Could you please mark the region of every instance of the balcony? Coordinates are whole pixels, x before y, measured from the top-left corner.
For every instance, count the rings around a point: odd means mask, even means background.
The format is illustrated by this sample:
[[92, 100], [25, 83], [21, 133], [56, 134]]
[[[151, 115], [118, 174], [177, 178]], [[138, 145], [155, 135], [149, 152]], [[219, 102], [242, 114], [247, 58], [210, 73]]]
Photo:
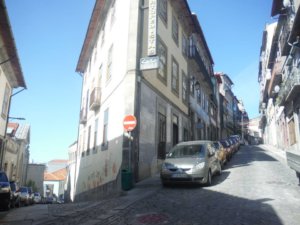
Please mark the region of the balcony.
[[288, 38], [289, 38], [292, 27], [292, 20], [290, 16], [289, 16], [286, 15], [278, 17], [280, 18], [279, 22], [280, 22], [282, 27], [281, 30], [279, 38], [278, 37], [279, 41], [281, 49], [280, 48], [282, 56], [283, 55], [288, 55], [290, 48], [290, 47], [288, 44]]
[[206, 81], [213, 90], [213, 85], [211, 80], [210, 73], [207, 69], [201, 56], [199, 52], [195, 43], [192, 43], [189, 48], [189, 58], [193, 59], [198, 65], [201, 73], [203, 74]]
[[87, 120], [87, 110], [84, 108], [83, 107], [80, 111], [80, 124], [86, 124]]
[[282, 84], [276, 102], [281, 106], [283, 106], [287, 103], [285, 102], [289, 102], [296, 98], [298, 95], [299, 97], [300, 89], [300, 70], [295, 68], [294, 68], [287, 78]]
[[90, 110], [94, 110], [94, 111], [98, 109], [99, 109], [101, 101], [101, 89], [99, 87], [95, 87], [92, 91], [90, 95], [90, 99], [89, 108]]

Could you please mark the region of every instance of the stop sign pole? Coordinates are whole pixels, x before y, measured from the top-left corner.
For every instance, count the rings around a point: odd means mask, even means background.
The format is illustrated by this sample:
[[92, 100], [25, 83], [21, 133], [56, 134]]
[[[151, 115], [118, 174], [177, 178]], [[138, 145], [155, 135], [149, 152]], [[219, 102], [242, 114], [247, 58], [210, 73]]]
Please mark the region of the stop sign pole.
[[123, 124], [124, 130], [128, 132], [129, 144], [129, 152], [128, 156], [129, 158], [128, 163], [129, 171], [131, 171], [131, 156], [132, 148], [131, 141], [133, 140], [131, 135], [131, 131], [136, 127], [137, 121], [135, 116], [133, 115], [127, 115], [124, 117]]

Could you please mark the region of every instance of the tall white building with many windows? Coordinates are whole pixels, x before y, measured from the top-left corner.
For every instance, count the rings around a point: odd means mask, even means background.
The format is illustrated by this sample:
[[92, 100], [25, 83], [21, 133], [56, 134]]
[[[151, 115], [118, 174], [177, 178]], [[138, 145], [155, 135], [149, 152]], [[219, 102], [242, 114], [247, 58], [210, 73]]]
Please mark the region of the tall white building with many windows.
[[[87, 197], [94, 198], [113, 193], [121, 188], [121, 173], [126, 169], [133, 181], [138, 181], [148, 177], [158, 172], [162, 161], [171, 147], [183, 140], [191, 140], [191, 121], [189, 109], [189, 94], [190, 80], [189, 57], [195, 57], [195, 47], [191, 50], [192, 37], [199, 38], [196, 20], [192, 14], [186, 0], [115, 0], [109, 1], [97, 0], [92, 15], [76, 69], [81, 75], [83, 79], [78, 140], [77, 146], [74, 193], [76, 201]], [[198, 59], [203, 65], [196, 71], [203, 90], [203, 108], [207, 116], [207, 123], [209, 124], [211, 112], [209, 107], [213, 104], [211, 95], [215, 92], [210, 90], [211, 86], [206, 84], [198, 70], [205, 69], [207, 74], [212, 74], [212, 61], [206, 50], [202, 51], [203, 43], [198, 44]], [[124, 131], [123, 120], [126, 115], [134, 115], [137, 120], [137, 125], [131, 133]], [[215, 129], [217, 128], [216, 119], [214, 115]], [[207, 132], [212, 131], [207, 126]], [[216, 114], [216, 107], [212, 111]]]

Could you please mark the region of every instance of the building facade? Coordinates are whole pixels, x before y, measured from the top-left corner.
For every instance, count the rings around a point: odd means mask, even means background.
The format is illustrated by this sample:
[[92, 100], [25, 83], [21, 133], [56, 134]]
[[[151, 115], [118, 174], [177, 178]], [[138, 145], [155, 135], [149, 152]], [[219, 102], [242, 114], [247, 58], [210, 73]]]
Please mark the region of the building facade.
[[[186, 0], [173, 1], [161, 0], [147, 0], [105, 1], [97, 0], [93, 11], [89, 26], [76, 69], [83, 77], [83, 82], [79, 131], [77, 147], [74, 191], [76, 198], [80, 199], [95, 195], [108, 195], [111, 191], [120, 189], [120, 174], [123, 169], [131, 171], [135, 182], [150, 176], [158, 172], [161, 163], [172, 146], [184, 140], [217, 138], [218, 122], [216, 96], [213, 87], [213, 62], [196, 16], [192, 14]], [[123, 127], [123, 120], [126, 115], [135, 115], [138, 124], [132, 132], [126, 132]], [[200, 94], [192, 96], [190, 90], [195, 86], [197, 80]], [[195, 103], [190, 104], [194, 99]]]
[[[287, 157], [289, 165], [296, 170], [300, 181], [300, 137], [299, 132], [300, 128], [299, 124], [300, 112], [300, 100], [299, 96], [300, 90], [300, 45], [299, 41], [300, 31], [300, 14], [299, 10], [300, 0], [274, 0], [272, 5], [271, 16], [276, 16], [278, 19], [276, 26], [272, 27], [273, 33], [265, 31], [264, 33], [262, 47], [266, 51], [261, 51], [261, 56], [266, 56], [262, 53], [269, 53], [269, 57], [261, 57], [259, 80], [261, 84], [261, 91], [262, 95], [260, 103], [260, 109], [262, 114], [261, 125], [263, 132], [264, 141], [269, 144], [276, 146], [287, 151]], [[272, 39], [271, 44], [265, 40]], [[269, 47], [265, 44], [268, 43]]]
[[32, 164], [28, 164], [27, 175], [26, 184], [24, 183], [23, 185], [25, 186], [26, 185], [31, 182], [34, 182], [36, 190], [33, 191], [39, 192], [42, 196], [44, 192], [44, 175], [46, 167], [45, 164], [36, 164], [30, 163]]
[[5, 147], [7, 139], [6, 136], [6, 131], [8, 123], [9, 117], [9, 113], [11, 101], [11, 97], [13, 96], [13, 89], [21, 87], [26, 88], [26, 86], [18, 56], [16, 47], [7, 12], [4, 0], [0, 0], [0, 19], [1, 23], [0, 32], [0, 111], [1, 109], [0, 116], [0, 169], [6, 170], [3, 163], [5, 152]]
[[30, 133], [30, 126], [26, 124], [8, 123], [7, 130], [6, 140], [6, 144], [4, 150], [3, 163], [3, 167], [6, 172], [9, 179], [17, 182], [21, 185], [25, 185], [27, 177], [29, 158]]
[[218, 86], [219, 88], [219, 95], [220, 101], [219, 99], [220, 114], [221, 134], [221, 138], [223, 139], [228, 137], [231, 135], [236, 134], [235, 123], [235, 113], [236, 109], [235, 100], [236, 98], [233, 93], [232, 89], [233, 83], [229, 76], [223, 72], [219, 72], [214, 74], [217, 79], [219, 84]]

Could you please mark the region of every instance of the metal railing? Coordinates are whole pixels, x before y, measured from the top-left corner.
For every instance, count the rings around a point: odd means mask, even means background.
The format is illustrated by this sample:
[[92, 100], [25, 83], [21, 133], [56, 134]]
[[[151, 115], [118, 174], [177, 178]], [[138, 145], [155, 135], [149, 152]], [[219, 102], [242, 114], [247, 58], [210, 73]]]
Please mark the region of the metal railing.
[[297, 67], [297, 69], [293, 69], [293, 70], [288, 76], [282, 84], [276, 100], [276, 103], [280, 105], [284, 105], [286, 101], [290, 100], [293, 96], [292, 94], [296, 91], [297, 91], [297, 87], [300, 87], [300, 71]]

